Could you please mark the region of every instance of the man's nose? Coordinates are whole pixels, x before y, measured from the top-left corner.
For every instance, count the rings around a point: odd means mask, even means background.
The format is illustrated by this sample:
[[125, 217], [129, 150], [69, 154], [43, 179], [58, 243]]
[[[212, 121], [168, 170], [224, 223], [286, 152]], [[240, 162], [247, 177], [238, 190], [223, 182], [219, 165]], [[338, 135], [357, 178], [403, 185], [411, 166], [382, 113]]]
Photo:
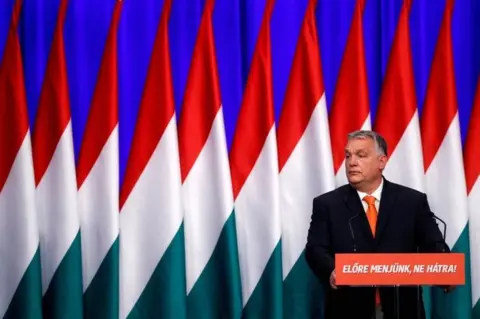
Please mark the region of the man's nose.
[[355, 156], [351, 156], [351, 157], [347, 159], [347, 165], [350, 166], [355, 166], [359, 163], [358, 162]]

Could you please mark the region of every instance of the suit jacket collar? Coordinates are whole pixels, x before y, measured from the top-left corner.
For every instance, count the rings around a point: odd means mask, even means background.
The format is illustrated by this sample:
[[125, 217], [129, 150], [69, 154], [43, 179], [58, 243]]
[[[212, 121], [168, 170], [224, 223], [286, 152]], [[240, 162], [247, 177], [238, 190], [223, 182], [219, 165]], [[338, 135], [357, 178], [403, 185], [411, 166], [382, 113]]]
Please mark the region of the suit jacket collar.
[[356, 189], [349, 185], [344, 189], [344, 200], [350, 211], [350, 218], [358, 219], [358, 223], [366, 238], [377, 243], [379, 243], [384, 233], [390, 217], [394, 209], [396, 197], [396, 185], [390, 182], [383, 176], [383, 186], [380, 203], [377, 222], [376, 233], [375, 238], [373, 237], [360, 198]]
[[395, 204], [397, 195], [397, 185], [388, 181], [384, 177], [384, 187], [382, 192], [382, 196], [381, 203], [379, 209], [379, 213], [377, 221], [376, 235], [375, 238], [378, 243], [384, 234], [386, 226], [387, 226], [389, 219], [394, 212], [395, 208]]

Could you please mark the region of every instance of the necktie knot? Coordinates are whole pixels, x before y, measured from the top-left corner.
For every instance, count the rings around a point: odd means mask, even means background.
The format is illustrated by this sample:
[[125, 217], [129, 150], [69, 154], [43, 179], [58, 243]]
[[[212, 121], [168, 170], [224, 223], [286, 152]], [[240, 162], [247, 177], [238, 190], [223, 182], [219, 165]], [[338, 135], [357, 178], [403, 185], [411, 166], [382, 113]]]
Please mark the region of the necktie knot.
[[370, 205], [374, 205], [375, 203], [375, 197], [370, 195], [368, 195], [363, 198], [363, 199], [370, 207]]

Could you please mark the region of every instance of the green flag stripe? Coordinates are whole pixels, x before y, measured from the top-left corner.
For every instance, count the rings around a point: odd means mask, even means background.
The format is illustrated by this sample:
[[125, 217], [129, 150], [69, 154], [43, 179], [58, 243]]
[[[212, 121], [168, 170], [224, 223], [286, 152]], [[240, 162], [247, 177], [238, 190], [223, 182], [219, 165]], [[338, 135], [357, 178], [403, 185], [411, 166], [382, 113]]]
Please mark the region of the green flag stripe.
[[25, 319], [33, 319], [42, 318], [42, 297], [41, 276], [40, 253], [38, 248], [35, 254], [25, 272], [21, 280], [7, 309], [4, 319], [16, 319], [20, 318]]
[[82, 296], [83, 292], [82, 283], [81, 239], [79, 231], [56, 271], [43, 298], [43, 314], [45, 318], [57, 318], [62, 319], [67, 318], [72, 319], [79, 318], [83, 318], [83, 309]]
[[477, 302], [473, 309], [471, 318], [476, 319], [476, 318], [480, 318], [480, 301], [477, 301]]
[[119, 315], [119, 239], [117, 238], [112, 245], [84, 294], [84, 318], [90, 319], [91, 318], [117, 319]]
[[283, 318], [282, 295], [282, 260], [281, 241], [279, 241], [272, 254], [267, 264], [261, 277], [247, 303], [244, 309], [243, 318], [250, 319]]
[[211, 257], [188, 296], [187, 301], [188, 318], [226, 318], [233, 319], [241, 317], [242, 305], [241, 284], [236, 231], [236, 225], [234, 212], [233, 212], [225, 223]]
[[283, 303], [284, 319], [306, 319], [323, 318], [323, 290], [319, 281], [313, 273], [307, 263], [303, 252], [283, 282], [283, 293], [284, 301]]
[[128, 319], [153, 318], [167, 318], [184, 319], [186, 316], [186, 308], [185, 301], [186, 297], [185, 268], [184, 235], [184, 228], [182, 224], [161, 259], [135, 305], [127, 317]]
[[458, 286], [454, 291], [446, 294], [440, 288], [432, 288], [432, 317], [440, 319], [445, 318], [471, 318], [471, 305], [472, 301], [471, 294], [470, 269], [469, 237], [469, 229], [467, 225], [452, 249], [453, 252], [464, 253], [465, 255], [465, 272], [466, 284], [462, 286]]
[[431, 291], [432, 287], [428, 286], [422, 286], [422, 296], [424, 305], [425, 313], [425, 318], [428, 319], [433, 319], [432, 316], [432, 293]]

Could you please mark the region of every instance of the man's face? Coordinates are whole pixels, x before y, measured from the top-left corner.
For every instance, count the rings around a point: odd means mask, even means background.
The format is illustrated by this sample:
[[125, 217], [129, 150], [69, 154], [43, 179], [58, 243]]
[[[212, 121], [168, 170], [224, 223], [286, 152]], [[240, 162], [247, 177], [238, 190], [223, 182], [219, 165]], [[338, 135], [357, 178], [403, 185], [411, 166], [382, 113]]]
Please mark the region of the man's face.
[[379, 178], [381, 178], [382, 172], [385, 166], [387, 159], [385, 155], [379, 155], [376, 149], [374, 140], [370, 138], [359, 138], [357, 139], [353, 139], [348, 142], [345, 149], [345, 161], [347, 178], [350, 184], [357, 184], [374, 181]]

